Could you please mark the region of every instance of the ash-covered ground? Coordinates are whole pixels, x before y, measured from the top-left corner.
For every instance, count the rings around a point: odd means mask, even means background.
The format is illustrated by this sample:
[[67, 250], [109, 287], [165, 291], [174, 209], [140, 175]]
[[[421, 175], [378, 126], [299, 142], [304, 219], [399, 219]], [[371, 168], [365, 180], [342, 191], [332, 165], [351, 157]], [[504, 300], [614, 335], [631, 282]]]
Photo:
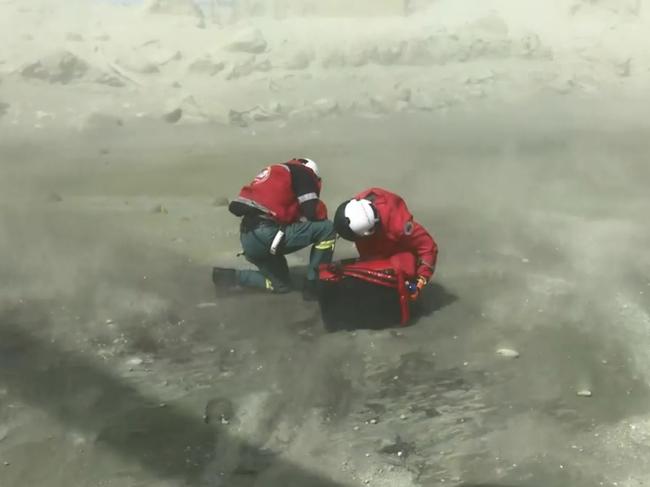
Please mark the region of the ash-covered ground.
[[[540, 105], [435, 116], [396, 115], [385, 119], [340, 119], [297, 126], [254, 128], [129, 126], [94, 133], [15, 138], [2, 144], [0, 235], [0, 485], [10, 487], [343, 486], [640, 486], [648, 482], [650, 301], [649, 142], [646, 122], [628, 109], [546, 102]], [[362, 188], [376, 184], [401, 193], [440, 245], [439, 270], [425, 300], [425, 313], [410, 327], [325, 333], [317, 304], [302, 302], [299, 292], [281, 296], [251, 294], [215, 299], [210, 279], [211, 265], [240, 265], [237, 222], [224, 205], [260, 167], [298, 155], [316, 158], [322, 167], [325, 199], [330, 208]], [[336, 257], [353, 255], [350, 247], [340, 244]], [[290, 260], [295, 267], [306, 263], [303, 252]], [[496, 353], [503, 348], [518, 352], [518, 359]]]

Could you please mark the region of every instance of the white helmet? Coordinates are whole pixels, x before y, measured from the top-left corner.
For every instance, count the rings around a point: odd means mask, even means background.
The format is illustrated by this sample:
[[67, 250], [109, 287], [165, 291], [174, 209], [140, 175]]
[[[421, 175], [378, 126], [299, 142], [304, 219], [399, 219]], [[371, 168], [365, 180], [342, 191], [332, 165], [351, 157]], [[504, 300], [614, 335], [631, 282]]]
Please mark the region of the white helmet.
[[371, 202], [365, 199], [352, 199], [338, 207], [335, 217], [334, 222], [337, 233], [342, 237], [348, 240], [354, 240], [355, 238], [368, 236], [373, 234], [378, 220]]
[[298, 161], [299, 161], [307, 167], [311, 169], [318, 178], [320, 178], [320, 175], [318, 166], [316, 162], [310, 159], [306, 158], [299, 158]]

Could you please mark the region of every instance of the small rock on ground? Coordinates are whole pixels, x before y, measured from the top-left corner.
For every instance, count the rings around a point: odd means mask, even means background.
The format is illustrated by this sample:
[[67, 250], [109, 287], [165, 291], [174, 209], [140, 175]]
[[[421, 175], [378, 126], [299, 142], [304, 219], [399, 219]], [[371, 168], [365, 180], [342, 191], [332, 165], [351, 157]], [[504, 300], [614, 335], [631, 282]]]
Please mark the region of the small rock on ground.
[[517, 358], [520, 356], [519, 352], [513, 349], [506, 348], [502, 348], [502, 349], [497, 350], [497, 354], [504, 357], [509, 358]]

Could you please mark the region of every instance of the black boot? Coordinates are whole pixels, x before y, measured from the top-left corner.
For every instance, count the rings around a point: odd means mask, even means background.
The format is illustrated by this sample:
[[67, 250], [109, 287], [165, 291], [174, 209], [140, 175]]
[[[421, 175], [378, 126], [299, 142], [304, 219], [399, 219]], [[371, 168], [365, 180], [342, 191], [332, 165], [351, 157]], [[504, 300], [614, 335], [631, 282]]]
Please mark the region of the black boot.
[[236, 271], [233, 269], [214, 267], [212, 271], [212, 280], [214, 284], [218, 294], [220, 294], [226, 291], [233, 291], [239, 288], [238, 283], [237, 285]]

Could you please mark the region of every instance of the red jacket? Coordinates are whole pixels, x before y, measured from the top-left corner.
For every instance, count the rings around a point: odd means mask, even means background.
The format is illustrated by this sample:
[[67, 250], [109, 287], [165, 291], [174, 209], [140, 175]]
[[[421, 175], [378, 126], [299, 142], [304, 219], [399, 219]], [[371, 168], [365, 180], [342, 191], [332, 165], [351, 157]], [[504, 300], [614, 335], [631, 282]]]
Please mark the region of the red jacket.
[[373, 235], [357, 240], [356, 245], [361, 258], [365, 260], [389, 258], [394, 255], [403, 252], [411, 252], [417, 259], [417, 275], [429, 280], [433, 275], [437, 259], [438, 248], [436, 243], [430, 234], [419, 224], [413, 220], [413, 216], [402, 198], [395, 194], [380, 188], [371, 188], [357, 195], [356, 199], [369, 199], [377, 211], [380, 222], [376, 231]]
[[[268, 215], [281, 225], [296, 223], [301, 217], [300, 203], [292, 188], [292, 179], [288, 164], [302, 164], [294, 159], [283, 164], [276, 164], [269, 166], [257, 175], [253, 181], [241, 189], [236, 201], [257, 209]], [[324, 204], [319, 200], [317, 213], [319, 218], [327, 219], [327, 210]], [[319, 194], [320, 194], [321, 184], [320, 180], [314, 175], [316, 180]]]

